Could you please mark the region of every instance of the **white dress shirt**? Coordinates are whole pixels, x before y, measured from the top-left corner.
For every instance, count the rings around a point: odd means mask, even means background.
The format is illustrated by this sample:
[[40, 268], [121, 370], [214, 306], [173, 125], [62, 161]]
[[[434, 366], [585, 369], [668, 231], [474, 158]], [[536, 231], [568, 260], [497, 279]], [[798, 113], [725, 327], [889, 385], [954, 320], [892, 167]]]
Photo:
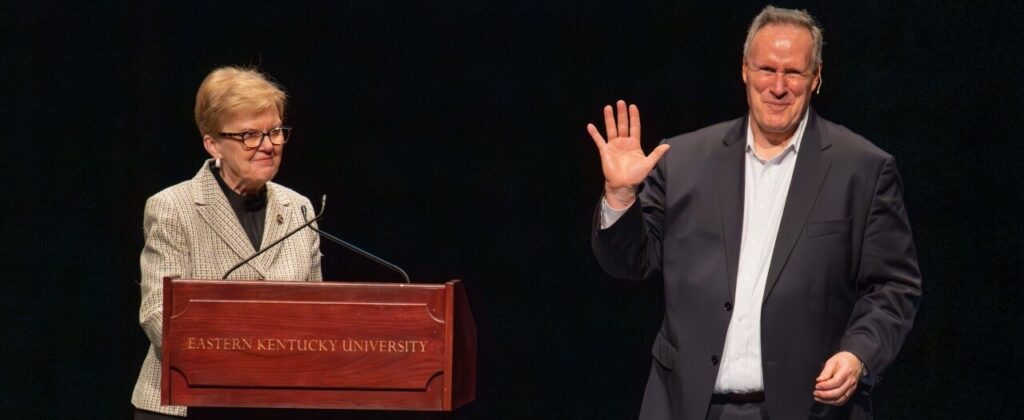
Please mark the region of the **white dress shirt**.
[[[743, 393], [763, 390], [760, 324], [762, 303], [771, 259], [799, 149], [808, 118], [806, 112], [796, 131], [781, 153], [770, 159], [763, 159], [757, 155], [749, 122], [746, 139], [743, 227], [732, 316], [727, 333], [717, 379], [714, 388], [715, 393]], [[605, 229], [615, 223], [628, 208], [613, 209], [602, 199], [601, 229]]]

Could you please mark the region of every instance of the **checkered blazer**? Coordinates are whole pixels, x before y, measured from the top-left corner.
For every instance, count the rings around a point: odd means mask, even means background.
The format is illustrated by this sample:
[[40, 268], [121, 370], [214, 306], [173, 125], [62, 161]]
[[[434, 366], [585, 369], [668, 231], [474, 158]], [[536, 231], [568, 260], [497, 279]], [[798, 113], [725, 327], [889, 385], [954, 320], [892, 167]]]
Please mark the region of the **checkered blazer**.
[[[163, 277], [195, 279], [220, 279], [233, 265], [256, 252], [209, 167], [208, 160], [192, 179], [166, 189], [149, 198], [145, 206], [144, 223], [145, 245], [140, 257], [141, 277], [140, 323], [151, 343], [132, 396], [132, 404], [139, 409], [180, 416], [187, 415], [185, 406], [160, 406], [160, 389], [162, 329]], [[265, 279], [292, 281], [322, 281], [318, 233], [307, 229], [297, 233], [232, 273], [229, 278], [250, 280]], [[280, 185], [268, 182], [266, 218], [262, 244], [269, 244], [304, 222], [300, 208], [305, 205], [310, 216], [314, 213], [310, 201], [296, 192]]]

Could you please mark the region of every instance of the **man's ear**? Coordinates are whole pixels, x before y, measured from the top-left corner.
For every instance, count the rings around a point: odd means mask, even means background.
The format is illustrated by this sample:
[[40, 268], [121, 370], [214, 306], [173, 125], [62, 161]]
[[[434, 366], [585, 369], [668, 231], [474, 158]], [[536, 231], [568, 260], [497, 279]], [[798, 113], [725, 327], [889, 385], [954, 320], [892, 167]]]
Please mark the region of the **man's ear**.
[[814, 88], [815, 94], [820, 94], [820, 92], [821, 86], [823, 82], [822, 76], [822, 66], [820, 63], [816, 72], [815, 80], [815, 84]]

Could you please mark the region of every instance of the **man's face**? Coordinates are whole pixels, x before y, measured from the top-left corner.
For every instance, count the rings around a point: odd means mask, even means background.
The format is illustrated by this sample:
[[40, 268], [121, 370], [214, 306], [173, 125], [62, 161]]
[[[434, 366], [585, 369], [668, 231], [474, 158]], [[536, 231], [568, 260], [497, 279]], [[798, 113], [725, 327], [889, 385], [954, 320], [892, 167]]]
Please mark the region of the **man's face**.
[[768, 25], [756, 32], [744, 61], [742, 76], [747, 88], [747, 97], [753, 121], [752, 129], [755, 133], [773, 140], [782, 141], [788, 139], [795, 131], [809, 104], [811, 93], [819, 82], [820, 68], [815, 69], [811, 60], [813, 44], [810, 32], [804, 28], [786, 25]]

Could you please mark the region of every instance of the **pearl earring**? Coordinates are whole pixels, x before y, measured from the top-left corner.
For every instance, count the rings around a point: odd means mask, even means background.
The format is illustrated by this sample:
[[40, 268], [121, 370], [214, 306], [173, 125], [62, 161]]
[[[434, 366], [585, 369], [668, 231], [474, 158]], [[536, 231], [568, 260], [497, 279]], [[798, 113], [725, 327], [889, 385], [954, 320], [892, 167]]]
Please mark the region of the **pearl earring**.
[[215, 167], [217, 168], [221, 168], [221, 160], [219, 157], [215, 159]]

